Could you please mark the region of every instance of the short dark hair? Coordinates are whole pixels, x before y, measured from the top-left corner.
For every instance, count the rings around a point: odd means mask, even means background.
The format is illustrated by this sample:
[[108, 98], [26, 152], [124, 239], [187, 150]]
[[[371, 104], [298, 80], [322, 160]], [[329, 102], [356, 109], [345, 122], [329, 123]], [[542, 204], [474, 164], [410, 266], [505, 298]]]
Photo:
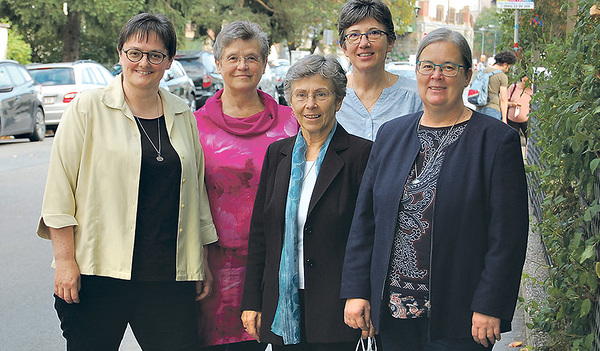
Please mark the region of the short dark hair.
[[150, 34], [153, 33], [163, 42], [168, 53], [169, 58], [173, 58], [175, 56], [177, 48], [177, 37], [175, 29], [171, 21], [165, 16], [160, 14], [140, 13], [129, 20], [120, 31], [117, 48], [120, 53], [125, 42], [135, 35], [141, 40], [148, 40]]
[[506, 63], [510, 65], [514, 65], [517, 61], [517, 58], [515, 53], [511, 50], [503, 50], [505, 51], [498, 52], [494, 57], [495, 63], [502, 65], [502, 64]]
[[387, 34], [388, 42], [391, 43], [396, 40], [396, 36], [391, 13], [387, 5], [380, 0], [349, 0], [343, 7], [340, 13], [338, 24], [339, 41], [341, 46], [343, 46], [345, 41], [345, 30], [367, 18], [372, 18], [384, 26], [384, 29]]

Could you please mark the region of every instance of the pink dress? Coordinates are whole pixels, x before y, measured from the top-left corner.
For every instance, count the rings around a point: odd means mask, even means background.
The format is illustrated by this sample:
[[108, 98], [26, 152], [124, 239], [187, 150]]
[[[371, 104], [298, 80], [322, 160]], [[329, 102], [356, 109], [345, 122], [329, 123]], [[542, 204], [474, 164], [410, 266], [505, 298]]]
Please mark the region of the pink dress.
[[290, 107], [278, 105], [271, 96], [258, 90], [261, 99], [266, 107], [263, 112], [244, 118], [235, 118], [222, 114], [221, 91], [220, 89], [201, 109], [195, 112], [201, 142], [205, 157], [205, 181], [209, 197], [211, 210], [219, 241], [209, 247], [209, 266], [214, 279], [214, 285], [211, 295], [199, 303], [198, 315], [200, 347], [240, 342], [254, 339], [244, 331], [240, 318], [241, 314], [240, 308], [245, 276], [250, 222], [264, 157], [268, 145], [277, 140], [296, 135], [299, 127]]

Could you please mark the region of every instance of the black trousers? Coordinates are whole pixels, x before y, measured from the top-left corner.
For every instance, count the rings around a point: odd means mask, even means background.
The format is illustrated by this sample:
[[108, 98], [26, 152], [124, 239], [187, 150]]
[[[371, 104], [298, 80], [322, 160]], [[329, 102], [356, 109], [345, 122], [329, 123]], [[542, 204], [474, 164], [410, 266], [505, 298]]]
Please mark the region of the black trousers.
[[166, 350], [196, 351], [198, 346], [197, 325], [195, 301], [195, 282], [145, 282], [129, 281], [97, 276], [81, 276], [80, 304], [69, 304], [55, 295], [55, 306], [67, 344], [67, 351], [105, 351], [118, 350], [128, 323], [143, 351]]
[[[291, 345], [272, 345], [272, 350], [275, 351], [341, 351], [354, 350], [358, 340], [358, 333], [356, 341], [352, 342], [324, 343], [308, 343], [307, 341], [304, 320], [305, 322], [305, 305], [304, 290], [299, 290], [299, 299], [301, 319], [301, 341], [299, 344]], [[343, 316], [339, 317], [343, 319]]]
[[429, 318], [426, 317], [414, 319], [397, 319], [392, 317], [389, 313], [383, 312], [382, 315], [380, 336], [381, 336], [382, 345], [385, 351], [479, 351], [492, 350], [490, 345], [487, 349], [474, 341], [471, 337], [467, 338], [447, 339], [428, 341], [428, 332]]

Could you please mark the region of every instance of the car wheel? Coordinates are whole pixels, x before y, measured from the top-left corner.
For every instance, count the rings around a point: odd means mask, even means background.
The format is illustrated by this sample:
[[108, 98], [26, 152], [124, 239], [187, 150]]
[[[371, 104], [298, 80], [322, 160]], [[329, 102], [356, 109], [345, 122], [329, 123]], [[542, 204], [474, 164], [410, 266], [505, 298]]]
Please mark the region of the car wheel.
[[32, 141], [41, 141], [44, 139], [46, 132], [45, 117], [42, 109], [38, 107], [35, 110], [34, 118], [35, 117], [33, 132], [27, 137]]

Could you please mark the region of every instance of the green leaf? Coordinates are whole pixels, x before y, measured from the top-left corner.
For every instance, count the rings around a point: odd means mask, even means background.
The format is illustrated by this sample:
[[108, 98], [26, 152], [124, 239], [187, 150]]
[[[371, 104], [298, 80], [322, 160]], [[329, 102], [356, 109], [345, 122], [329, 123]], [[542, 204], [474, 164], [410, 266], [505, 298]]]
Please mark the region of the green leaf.
[[582, 255], [581, 255], [579, 263], [581, 263], [581, 265], [584, 261], [593, 257], [595, 257], [596, 253], [595, 247], [594, 245], [590, 245], [586, 247], [586, 248]]
[[595, 267], [596, 274], [599, 279], [600, 277], [600, 262], [596, 262]]
[[[597, 168], [600, 163], [600, 158], [596, 158], [590, 162], [590, 168], [591, 172], [595, 172]], [[598, 112], [600, 112], [599, 110]]]

